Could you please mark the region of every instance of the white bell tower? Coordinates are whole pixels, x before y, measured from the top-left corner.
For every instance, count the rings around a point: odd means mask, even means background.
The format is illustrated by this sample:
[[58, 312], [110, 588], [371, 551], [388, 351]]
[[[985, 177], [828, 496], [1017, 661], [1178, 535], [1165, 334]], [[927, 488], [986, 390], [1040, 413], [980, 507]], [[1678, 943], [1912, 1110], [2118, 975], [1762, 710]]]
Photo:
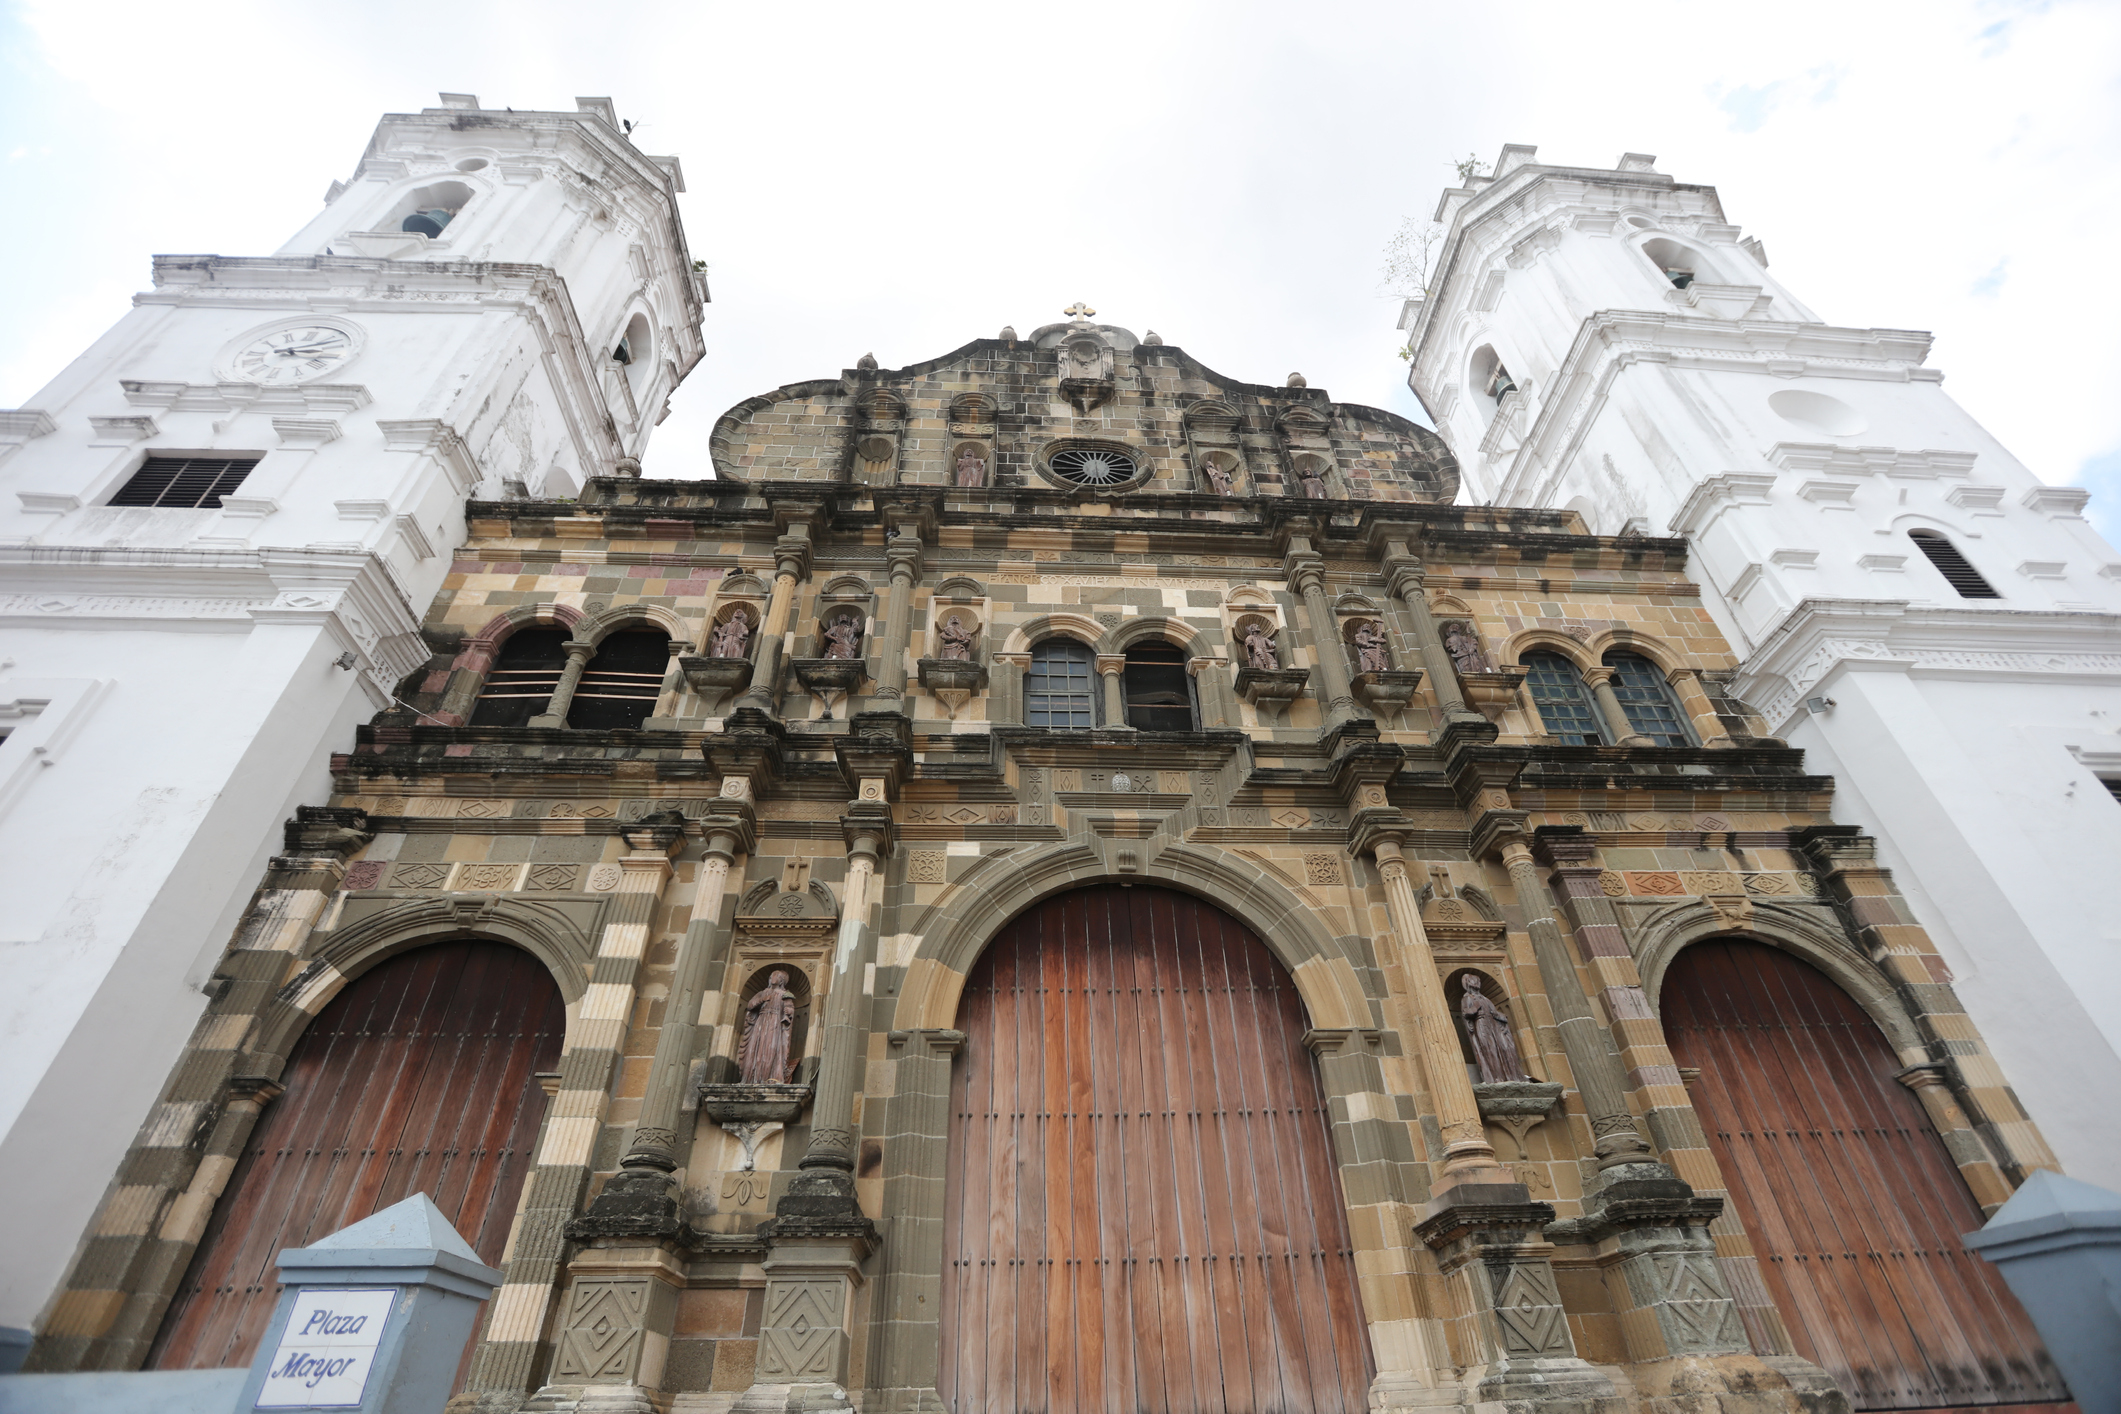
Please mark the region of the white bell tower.
[[23, 409], [0, 412], [0, 898], [0, 1193], [0, 1328], [30, 1326], [71, 1256], [71, 1243], [101, 1197], [69, 1176], [114, 1170], [204, 1005], [211, 969], [295, 806], [326, 798], [328, 758], [430, 658], [418, 628], [462, 541], [467, 497], [574, 496], [587, 476], [634, 473], [671, 391], [700, 358], [705, 283], [686, 248], [675, 197], [684, 189], [677, 159], [637, 152], [607, 98], [578, 99], [578, 112], [493, 111], [468, 95], [443, 94], [441, 107], [384, 117], [349, 182], [333, 182], [319, 216], [273, 255], [155, 257], [152, 290]]
[[1726, 220], [1717, 191], [1655, 172], [1652, 157], [1627, 153], [1612, 170], [1541, 166], [1533, 148], [1511, 145], [1488, 176], [1443, 194], [1437, 279], [1426, 299], [1408, 302], [1412, 386], [1460, 457], [1471, 500], [1578, 511], [1593, 533], [1688, 536], [1705, 602], [1744, 662], [1731, 686], [1821, 773], [1835, 776], [1845, 822], [1863, 826], [1953, 963], [1953, 984], [2071, 1173], [2105, 1185], [2121, 1184], [2121, 1136], [2102, 1098], [2121, 1085], [2121, 929], [2101, 886], [2121, 854], [2121, 804], [2101, 781], [2121, 781], [2121, 556], [2083, 520], [2086, 491], [2045, 485], [1945, 393], [1924, 332], [1827, 325], [1769, 272], [1765, 248]]

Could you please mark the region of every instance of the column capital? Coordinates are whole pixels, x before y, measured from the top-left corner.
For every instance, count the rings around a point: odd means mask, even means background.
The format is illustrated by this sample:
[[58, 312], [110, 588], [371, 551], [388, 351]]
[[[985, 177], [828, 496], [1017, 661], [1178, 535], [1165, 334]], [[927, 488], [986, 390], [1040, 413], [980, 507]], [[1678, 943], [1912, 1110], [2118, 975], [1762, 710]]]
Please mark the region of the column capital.
[[1534, 851], [1538, 859], [1549, 867], [1556, 869], [1573, 866], [1580, 867], [1593, 865], [1598, 851], [1598, 841], [1581, 826], [1561, 826], [1545, 825], [1534, 830]]
[[584, 640], [570, 639], [563, 644], [563, 650], [571, 660], [585, 662], [596, 653], [598, 645]]
[[[1314, 592], [1324, 593], [1324, 563], [1322, 558], [1307, 549], [1302, 551], [1292, 550], [1284, 557], [1284, 577], [1301, 596]], [[1321, 634], [1330, 630], [1331, 625], [1315, 626]]]
[[1095, 655], [1096, 670], [1100, 675], [1109, 676], [1121, 673], [1125, 666], [1125, 654], [1112, 654], [1100, 653]]
[[909, 582], [920, 575], [924, 566], [924, 548], [919, 540], [908, 536], [902, 536], [886, 545], [885, 551], [890, 577], [895, 581], [904, 580]]
[[1579, 669], [1580, 674], [1586, 685], [1594, 689], [1609, 684], [1614, 674], [1614, 669], [1601, 665]]

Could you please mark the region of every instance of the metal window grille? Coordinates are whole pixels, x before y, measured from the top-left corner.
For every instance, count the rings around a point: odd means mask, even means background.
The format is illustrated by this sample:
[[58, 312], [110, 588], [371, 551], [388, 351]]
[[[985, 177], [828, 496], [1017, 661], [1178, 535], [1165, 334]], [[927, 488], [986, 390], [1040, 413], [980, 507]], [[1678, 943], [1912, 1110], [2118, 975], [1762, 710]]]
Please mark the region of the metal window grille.
[[1096, 706], [1094, 655], [1087, 645], [1068, 639], [1053, 639], [1035, 646], [1026, 677], [1025, 700], [1025, 725], [1055, 728], [1090, 728], [1095, 726]]
[[1918, 529], [1909, 531], [1909, 536], [1962, 598], [1998, 599], [2002, 597], [1970, 563], [1950, 540], [1938, 532]]
[[1126, 650], [1122, 682], [1127, 724], [1137, 730], [1187, 732], [1198, 730], [1184, 652], [1173, 644], [1158, 642], [1134, 645]]
[[605, 639], [584, 669], [569, 707], [567, 726], [579, 729], [605, 730], [641, 727], [653, 710], [668, 671], [668, 635], [658, 631], [635, 630], [616, 633]]
[[1529, 670], [1527, 681], [1547, 732], [1566, 745], [1604, 745], [1595, 712], [1574, 665], [1556, 653], [1530, 653], [1521, 660]]
[[258, 463], [259, 458], [151, 457], [108, 502], [110, 506], [213, 509], [220, 508], [223, 496], [235, 490]]
[[1694, 743], [1662, 676], [1652, 664], [1636, 654], [1615, 652], [1605, 655], [1604, 664], [1614, 670], [1611, 686], [1633, 731], [1665, 746], [1688, 746]]
[[488, 673], [475, 705], [470, 724], [476, 726], [522, 726], [533, 716], [545, 710], [564, 670], [566, 660], [564, 645], [570, 635], [561, 629], [522, 629], [506, 638], [493, 668]]

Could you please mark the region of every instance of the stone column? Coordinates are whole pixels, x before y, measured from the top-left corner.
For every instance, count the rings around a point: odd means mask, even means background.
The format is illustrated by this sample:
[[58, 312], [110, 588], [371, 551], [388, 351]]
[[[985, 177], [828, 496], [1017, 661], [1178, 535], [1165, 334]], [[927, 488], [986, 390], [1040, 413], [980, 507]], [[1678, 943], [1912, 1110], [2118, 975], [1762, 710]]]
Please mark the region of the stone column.
[[796, 585], [808, 567], [811, 549], [807, 525], [798, 523], [776, 542], [776, 575], [764, 621], [760, 629], [752, 682], [740, 701], [770, 714], [778, 712], [778, 683], [784, 643], [792, 617]]
[[1423, 563], [1409, 552], [1404, 542], [1390, 543], [1384, 562], [1392, 592], [1403, 601], [1415, 624], [1418, 650], [1425, 670], [1425, 680], [1435, 695], [1444, 719], [1443, 725], [1462, 724], [1487, 728], [1486, 718], [1465, 703], [1455, 664], [1443, 644], [1426, 597]]
[[1284, 575], [1302, 598], [1310, 622], [1312, 654], [1324, 713], [1324, 728], [1329, 732], [1350, 721], [1369, 717], [1354, 699], [1345, 645], [1340, 641], [1336, 619], [1325, 595], [1323, 561], [1309, 547], [1308, 540], [1298, 539], [1284, 560]]
[[885, 633], [876, 678], [878, 686], [874, 697], [881, 704], [895, 704], [903, 701], [906, 683], [905, 661], [909, 638], [914, 587], [922, 567], [923, 547], [911, 529], [902, 528], [898, 539], [887, 545], [886, 554], [889, 564], [890, 586]]
[[1228, 675], [1210, 670], [1223, 665], [1223, 660], [1212, 657], [1194, 657], [1187, 660], [1187, 670], [1194, 683], [1201, 728], [1205, 730], [1224, 730], [1236, 728], [1238, 717], [1233, 708], [1233, 699]]
[[880, 1257], [874, 1355], [865, 1414], [930, 1414], [942, 1408], [937, 1390], [948, 1146], [952, 1063], [966, 1038], [962, 1031], [944, 1028], [890, 1032], [887, 1038], [894, 1071], [883, 1140], [883, 1206], [892, 1215], [891, 1238]]
[[564, 646], [568, 661], [544, 712], [533, 716], [527, 724], [534, 727], [560, 728], [565, 726], [572, 699], [587, 663], [596, 651], [595, 645], [571, 639]]
[[1399, 841], [1390, 837], [1377, 839], [1372, 846], [1384, 885], [1402, 974], [1411, 1001], [1414, 1036], [1431, 1101], [1435, 1107], [1445, 1151], [1439, 1190], [1462, 1184], [1509, 1184], [1515, 1180], [1498, 1163], [1484, 1127], [1449, 1013]]
[[636, 1171], [643, 1175], [642, 1189], [654, 1189], [674, 1221], [677, 1216], [667, 1177], [679, 1167], [679, 1118], [698, 1045], [701, 1003], [711, 965], [719, 953], [718, 919], [730, 870], [738, 852], [749, 854], [753, 839], [752, 807], [747, 800], [717, 797], [703, 826], [707, 837], [687, 932], [679, 947], [658, 1042], [635, 1131], [621, 1161], [622, 1173], [606, 1183], [605, 1195]]
[[822, 1217], [858, 1217], [853, 1179], [858, 1140], [853, 1121], [853, 1103], [863, 1062], [865, 1028], [862, 1024], [862, 949], [869, 890], [888, 826], [853, 815], [846, 822], [849, 833], [847, 876], [828, 992], [822, 1009], [821, 1048], [809, 1145], [798, 1165], [803, 1171], [778, 1204], [776, 1214]]
[[1638, 1129], [1627, 1102], [1627, 1078], [1602, 1026], [1595, 1016], [1555, 919], [1531, 851], [1523, 838], [1504, 839], [1500, 850], [1531, 940], [1542, 981], [1574, 1082], [1589, 1117], [1600, 1172], [1628, 1166], [1649, 1166], [1661, 1177], [1670, 1177], [1670, 1170], [1658, 1162]]
[[[619, 880], [607, 907], [592, 970], [561, 1058], [558, 1090], [550, 1104], [524, 1197], [509, 1238], [503, 1285], [492, 1301], [461, 1408], [516, 1409], [537, 1366], [567, 1238], [574, 1222], [609, 1103], [654, 914], [673, 871], [671, 857], [686, 838], [683, 817], [671, 810], [622, 828], [629, 851], [618, 860]], [[600, 1279], [568, 1290], [547, 1378], [549, 1384], [610, 1386], [601, 1392], [621, 1402], [645, 1397], [639, 1389], [660, 1379], [662, 1352], [652, 1347], [639, 1324], [628, 1328], [615, 1351], [608, 1340], [613, 1328], [604, 1303], [618, 1299], [644, 1311], [652, 1303], [652, 1284], [666, 1278], [641, 1270], [622, 1288]], [[658, 1246], [635, 1249], [640, 1263], [652, 1268], [661, 1263]], [[612, 1259], [591, 1257], [592, 1266]]]
[[1604, 666], [1582, 669], [1582, 677], [1589, 686], [1611, 742], [1628, 746], [1648, 746], [1656, 744], [1652, 739], [1636, 732], [1611, 686], [1614, 669]]
[[1127, 729], [1123, 687], [1124, 656], [1119, 654], [1097, 654], [1095, 660], [1096, 670], [1103, 679], [1104, 705], [1104, 717], [1103, 726], [1107, 729]]
[[1701, 682], [1699, 671], [1689, 668], [1676, 668], [1667, 673], [1666, 680], [1677, 696], [1682, 710], [1689, 718], [1697, 739], [1704, 747], [1721, 748], [1735, 747], [1736, 743], [1729, 734]]
[[991, 653], [988, 718], [991, 723], [1021, 724], [1024, 718], [1023, 685], [1030, 660], [1029, 652], [998, 652]]

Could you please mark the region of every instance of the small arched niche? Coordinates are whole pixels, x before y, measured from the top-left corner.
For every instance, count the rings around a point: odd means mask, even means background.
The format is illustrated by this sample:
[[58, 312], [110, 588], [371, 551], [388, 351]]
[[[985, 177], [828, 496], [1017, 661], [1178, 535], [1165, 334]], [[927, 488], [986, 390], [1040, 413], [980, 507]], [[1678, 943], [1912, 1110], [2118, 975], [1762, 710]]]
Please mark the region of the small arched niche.
[[734, 1032], [734, 1053], [715, 1067], [725, 1073], [715, 1078], [721, 1083], [742, 1083], [747, 1079], [742, 1072], [754, 1026], [774, 1023], [766, 1014], [775, 1004], [768, 1000], [754, 1012], [753, 1007], [778, 974], [782, 988], [788, 995], [782, 1007], [788, 1026], [785, 1055], [786, 1063], [777, 1081], [769, 1077], [748, 1077], [754, 1083], [790, 1083], [802, 1073], [811, 1020], [813, 993], [804, 968], [789, 961], [775, 960], [756, 965], [741, 985]]
[[472, 200], [476, 194], [470, 185], [456, 181], [443, 181], [416, 188], [402, 197], [378, 228], [388, 231], [418, 233], [433, 239], [441, 237], [444, 231]]
[[1674, 288], [1684, 290], [1698, 279], [1712, 283], [1716, 278], [1715, 272], [1697, 251], [1669, 237], [1657, 236], [1643, 242], [1639, 248], [1660, 275]]
[[612, 360], [623, 367], [629, 387], [638, 398], [653, 365], [654, 347], [652, 328], [645, 314], [635, 313], [611, 351]]
[[949, 484], [961, 488], [984, 488], [992, 483], [991, 450], [985, 442], [968, 440], [956, 443], [950, 453]]
[[1464, 1007], [1467, 978], [1479, 978], [1481, 992], [1504, 1018], [1515, 1046], [1522, 1075], [1510, 1079], [1533, 1079], [1527, 1047], [1532, 1040], [1516, 1013], [1499, 967], [1464, 966], [1456, 969], [1446, 977], [1444, 991], [1469, 1077], [1475, 1084], [1490, 1083], [1482, 1074], [1473, 1036]]
[[1472, 353], [1468, 366], [1468, 387], [1479, 394], [1474, 405], [1479, 408], [1484, 423], [1492, 423], [1497, 409], [1505, 396], [1518, 391], [1517, 384], [1493, 345], [1482, 345]]

